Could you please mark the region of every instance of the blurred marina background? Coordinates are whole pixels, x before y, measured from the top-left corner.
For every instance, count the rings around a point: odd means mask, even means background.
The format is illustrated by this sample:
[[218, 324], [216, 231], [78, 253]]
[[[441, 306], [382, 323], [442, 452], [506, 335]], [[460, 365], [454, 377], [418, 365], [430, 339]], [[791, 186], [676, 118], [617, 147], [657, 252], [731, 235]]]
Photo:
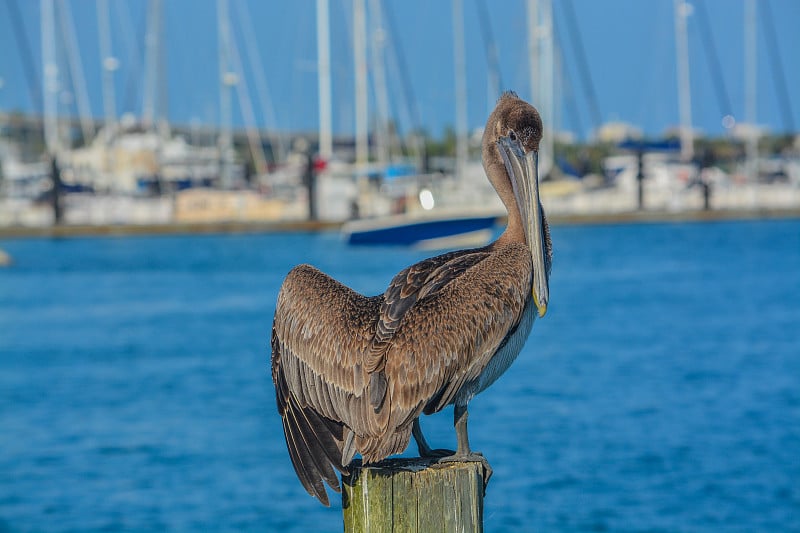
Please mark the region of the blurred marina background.
[[4, 51], [0, 68], [0, 226], [175, 224], [243, 222], [264, 224], [313, 220], [337, 225], [350, 219], [431, 211], [456, 206], [459, 211], [502, 214], [501, 206], [486, 183], [478, 158], [482, 124], [501, 90], [512, 89], [541, 109], [547, 130], [541, 157], [544, 196], [551, 216], [609, 215], [635, 212], [690, 213], [700, 211], [796, 211], [800, 205], [797, 128], [800, 112], [793, 88], [800, 84], [797, 54], [800, 44], [792, 23], [800, 16], [798, 3], [787, 0], [609, 1], [520, 1], [491, 6], [486, 0], [398, 4], [376, 0], [282, 4], [240, 1], [24, 2], [5, 0], [0, 44]]
[[[439, 249], [484, 241], [501, 231], [503, 211], [479, 164], [480, 130], [501, 89], [513, 89], [543, 112], [548, 142], [542, 148], [543, 203], [552, 225], [554, 252], [550, 310], [533, 331], [514, 368], [471, 404], [471, 440], [495, 468], [484, 505], [486, 531], [800, 531], [800, 171], [797, 98], [800, 3], [790, 0], [577, 0], [481, 1], [306, 0], [302, 2], [110, 0], [0, 0], [0, 419], [0, 531], [341, 531], [341, 508], [323, 509], [298, 483], [287, 454], [269, 373], [270, 329], [280, 282], [294, 264], [310, 263], [364, 294], [380, 294], [397, 271]], [[422, 420], [431, 445], [454, 446], [450, 411]]]

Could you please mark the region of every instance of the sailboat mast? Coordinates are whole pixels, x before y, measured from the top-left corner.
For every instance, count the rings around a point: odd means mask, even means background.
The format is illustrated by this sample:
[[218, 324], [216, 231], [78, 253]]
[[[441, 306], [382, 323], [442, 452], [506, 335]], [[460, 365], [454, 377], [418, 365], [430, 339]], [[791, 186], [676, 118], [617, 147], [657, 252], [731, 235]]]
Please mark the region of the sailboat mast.
[[540, 146], [539, 161], [540, 176], [546, 176], [552, 169], [554, 145], [554, 119], [553, 88], [555, 72], [554, 59], [552, 14], [552, 5], [550, 0], [527, 0], [528, 49], [530, 76], [531, 102], [539, 109], [544, 123], [550, 125], [551, 130], [544, 135]]
[[160, 36], [159, 31], [161, 11], [160, 0], [150, 0], [148, 7], [148, 14], [147, 29], [145, 39], [146, 58], [145, 75], [145, 84], [143, 108], [143, 124], [146, 129], [155, 129], [156, 123], [156, 107], [158, 67], [158, 56], [160, 52]]
[[232, 113], [231, 109], [232, 101], [232, 87], [237, 81], [236, 76], [230, 68], [230, 30], [228, 16], [228, 0], [217, 0], [218, 28], [218, 48], [220, 84], [220, 135], [219, 139], [220, 161], [220, 179], [224, 187], [231, 187], [230, 157], [232, 149]]
[[330, 68], [329, 0], [317, 0], [317, 46], [319, 117], [319, 156], [324, 160], [329, 160], [333, 155], [332, 135], [331, 75]]
[[694, 154], [691, 109], [691, 101], [688, 46], [687, 19], [691, 11], [691, 6], [683, 0], [674, 0], [675, 31], [676, 53], [678, 72], [678, 92], [680, 123], [681, 160], [685, 162], [691, 160]]
[[745, 120], [747, 124], [745, 152], [746, 161], [745, 166], [748, 179], [754, 183], [757, 179], [758, 133], [756, 124], [757, 120], [757, 107], [756, 103], [757, 91], [757, 34], [756, 19], [757, 15], [756, 0], [745, 0], [744, 9], [744, 25], [745, 101]]
[[94, 136], [94, 127], [84, 73], [74, 25], [68, 2], [59, 2], [61, 31], [64, 41], [74, 96], [77, 106], [80, 125], [84, 144], [88, 144]]
[[259, 52], [252, 20], [246, 2], [234, 2], [234, 6], [245, 43], [250, 69], [254, 74], [258, 99], [267, 124], [271, 129], [271, 133], [267, 134], [272, 148], [273, 158], [276, 163], [284, 163], [286, 151], [284, 138], [277, 132], [277, 122], [268, 84], [263, 67], [264, 63]]
[[389, 159], [389, 137], [388, 130], [389, 110], [388, 97], [384, 64], [385, 64], [385, 55], [386, 33], [383, 27], [381, 4], [381, 0], [370, 0], [370, 5], [372, 36], [371, 50], [372, 54], [372, 66], [374, 74], [374, 85], [377, 108], [375, 134], [376, 132], [376, 158], [381, 167], [385, 166]]
[[501, 87], [499, 62], [496, 44], [491, 27], [490, 16], [484, 0], [477, 0], [477, 4], [481, 33], [483, 38], [487, 62], [487, 114], [492, 111], [500, 95]]
[[541, 64], [541, 75], [539, 81], [541, 88], [542, 106], [544, 110], [542, 116], [543, 121], [550, 126], [550, 134], [543, 137], [539, 157], [539, 165], [542, 170], [541, 176], [545, 176], [553, 169], [554, 153], [554, 140], [557, 123], [555, 119], [554, 85], [556, 79], [555, 75], [554, 46], [554, 31], [552, 15], [552, 0], [541, 0], [541, 18], [540, 37], [542, 41], [540, 50], [542, 55]]
[[108, 143], [115, 128], [116, 114], [114, 83], [114, 71], [117, 69], [118, 63], [116, 59], [112, 54], [112, 49], [108, 0], [97, 0], [98, 25], [102, 67], [103, 71], [103, 97], [105, 121], [105, 141]]
[[361, 165], [367, 163], [369, 158], [368, 131], [367, 69], [366, 58], [366, 27], [365, 0], [353, 0], [354, 43], [355, 89], [355, 104], [356, 164]]
[[[255, 115], [245, 79], [244, 71], [238, 47], [235, 38], [229, 41], [230, 48], [229, 53], [233, 70], [236, 80], [236, 87], [238, 100], [241, 112], [244, 119], [246, 134], [256, 174], [260, 179], [268, 175], [268, 168], [262, 140], [256, 124]], [[229, 24], [230, 20], [225, 23]]]
[[539, 91], [539, 56], [538, 21], [538, 0], [527, 0], [527, 25], [529, 67], [530, 100], [533, 105], [537, 107], [541, 105]]
[[463, 178], [467, 159], [467, 128], [466, 75], [465, 56], [463, 4], [462, 0], [453, 0], [453, 25], [454, 47], [455, 89], [456, 118], [455, 123], [456, 145], [456, 160], [455, 175], [457, 179]]
[[56, 60], [55, 25], [55, 11], [54, 0], [40, 0], [41, 15], [40, 15], [43, 76], [44, 135], [47, 151], [52, 155], [57, 155], [61, 149], [58, 130], [58, 117], [57, 100], [59, 88], [59, 70]]

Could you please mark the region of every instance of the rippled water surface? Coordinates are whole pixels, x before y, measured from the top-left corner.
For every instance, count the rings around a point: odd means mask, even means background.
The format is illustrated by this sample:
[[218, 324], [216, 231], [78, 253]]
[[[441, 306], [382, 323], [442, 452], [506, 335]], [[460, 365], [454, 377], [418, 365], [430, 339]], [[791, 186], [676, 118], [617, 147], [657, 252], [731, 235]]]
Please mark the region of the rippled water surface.
[[[511, 370], [470, 405], [471, 442], [495, 467], [485, 502], [486, 531], [800, 531], [800, 221], [769, 222], [559, 227], [552, 229], [555, 253], [549, 313], [534, 325], [532, 336]], [[425, 256], [415, 251], [348, 249], [332, 234], [238, 236], [11, 240], [0, 243], [15, 259], [15, 266], [0, 271], [0, 531], [197, 531], [202, 530], [341, 531], [341, 507], [325, 509], [305, 493], [294, 474], [287, 455], [268, 370], [268, 342], [277, 291], [285, 273], [295, 264], [308, 261], [364, 293], [380, 293], [398, 269]], [[422, 420], [432, 445], [453, 448], [452, 410]]]

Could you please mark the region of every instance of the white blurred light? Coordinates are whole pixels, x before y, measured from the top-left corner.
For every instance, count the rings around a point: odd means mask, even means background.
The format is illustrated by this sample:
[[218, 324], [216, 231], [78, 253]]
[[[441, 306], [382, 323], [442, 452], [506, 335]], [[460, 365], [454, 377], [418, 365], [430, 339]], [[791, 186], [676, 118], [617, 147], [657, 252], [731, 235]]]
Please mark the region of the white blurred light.
[[732, 115], [728, 114], [723, 117], [721, 122], [723, 127], [727, 129], [731, 129], [736, 125], [736, 121], [735, 119]]
[[237, 74], [233, 72], [225, 72], [223, 76], [223, 83], [228, 86], [233, 86], [238, 84], [239, 78]]
[[113, 72], [119, 68], [119, 61], [116, 57], [110, 56], [103, 59], [103, 66], [105, 70]]
[[434, 207], [435, 203], [433, 195], [431, 191], [427, 189], [422, 189], [419, 194], [419, 200], [421, 205], [425, 210], [429, 210]]

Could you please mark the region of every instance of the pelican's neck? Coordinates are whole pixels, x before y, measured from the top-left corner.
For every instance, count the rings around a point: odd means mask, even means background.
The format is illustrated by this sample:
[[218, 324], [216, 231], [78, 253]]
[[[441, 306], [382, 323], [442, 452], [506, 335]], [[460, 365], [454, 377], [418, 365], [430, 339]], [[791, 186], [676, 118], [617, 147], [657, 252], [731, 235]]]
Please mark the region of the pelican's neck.
[[497, 244], [504, 245], [515, 243], [527, 244], [526, 241], [523, 220], [513, 192], [511, 181], [504, 164], [500, 160], [494, 164], [487, 166], [486, 170], [489, 178], [505, 207], [507, 212], [507, 227], [497, 240]]
[[497, 240], [498, 244], [507, 244], [518, 243], [527, 245], [521, 216], [514, 203], [513, 207], [507, 209], [508, 213], [508, 222], [506, 228]]

